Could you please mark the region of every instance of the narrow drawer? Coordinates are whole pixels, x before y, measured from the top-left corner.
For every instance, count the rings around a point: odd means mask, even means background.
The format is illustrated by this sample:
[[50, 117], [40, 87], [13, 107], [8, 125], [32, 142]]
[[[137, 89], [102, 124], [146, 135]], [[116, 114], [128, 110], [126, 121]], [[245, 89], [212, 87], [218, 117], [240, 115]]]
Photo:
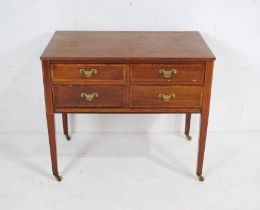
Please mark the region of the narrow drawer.
[[130, 70], [131, 80], [133, 82], [143, 82], [162, 83], [167, 83], [171, 82], [176, 83], [203, 84], [204, 78], [204, 72], [203, 65], [201, 64], [134, 64], [130, 66]]
[[192, 108], [196, 108], [201, 107], [202, 97], [202, 93], [203, 87], [199, 86], [131, 86], [131, 107], [165, 107]]
[[112, 81], [114, 82], [119, 81], [123, 81], [127, 78], [126, 77], [125, 65], [115, 64], [52, 64], [51, 68], [51, 72], [52, 80], [55, 82], [97, 82]]
[[82, 107], [121, 107], [125, 106], [125, 86], [93, 86], [73, 85], [53, 85], [53, 94], [54, 106], [55, 108], [62, 107], [69, 107], [73, 108]]

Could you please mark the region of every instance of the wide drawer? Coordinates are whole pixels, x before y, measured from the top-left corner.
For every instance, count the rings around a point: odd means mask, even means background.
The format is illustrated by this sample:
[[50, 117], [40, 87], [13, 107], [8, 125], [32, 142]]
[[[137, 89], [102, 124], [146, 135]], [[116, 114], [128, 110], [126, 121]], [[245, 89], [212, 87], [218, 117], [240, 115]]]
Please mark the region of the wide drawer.
[[76, 107], [74, 108], [81, 107], [121, 107], [125, 106], [125, 86], [94, 86], [72, 85], [54, 85], [53, 88], [53, 93], [54, 107], [58, 108], [59, 107]]
[[201, 107], [202, 97], [202, 93], [203, 87], [199, 86], [131, 86], [131, 107], [158, 107], [156, 108], [164, 107], [168, 107], [189, 108], [196, 108]]
[[52, 80], [55, 82], [80, 82], [78, 81], [85, 82], [93, 82], [98, 81], [96, 82], [112, 81], [116, 82], [117, 81], [123, 81], [127, 78], [126, 77], [125, 65], [115, 64], [52, 64], [51, 67], [51, 72]]
[[160, 83], [164, 82], [169, 83], [169, 82], [180, 83], [198, 84], [202, 84], [204, 80], [204, 72], [203, 65], [201, 64], [132, 64], [134, 65], [130, 65], [130, 69], [131, 81], [136, 82], [145, 82]]

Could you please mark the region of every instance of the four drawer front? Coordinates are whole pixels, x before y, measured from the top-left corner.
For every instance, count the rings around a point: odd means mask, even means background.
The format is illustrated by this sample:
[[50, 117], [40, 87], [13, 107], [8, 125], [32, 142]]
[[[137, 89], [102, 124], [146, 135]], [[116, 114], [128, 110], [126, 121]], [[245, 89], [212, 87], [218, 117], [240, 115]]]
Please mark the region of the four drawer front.
[[[128, 98], [127, 84], [128, 82], [127, 65], [121, 64], [51, 64], [51, 71], [52, 81], [54, 82], [53, 89], [53, 99], [55, 108], [83, 108], [94, 107], [99, 108], [105, 107], [109, 108], [124, 107], [128, 106], [125, 99]], [[200, 108], [202, 101], [203, 86], [197, 85], [203, 85], [204, 79], [204, 69], [203, 64], [130, 64], [130, 94], [129, 98], [130, 102], [130, 107], [141, 108]], [[105, 85], [107, 84], [114, 84], [113, 86]], [[105, 83], [110, 81], [114, 83]]]
[[126, 78], [125, 65], [115, 64], [52, 64], [51, 69], [52, 80], [55, 82], [86, 82], [103, 81], [101, 82], [108, 81], [124, 81]]
[[154, 82], [152, 83], [160, 82], [158, 83], [165, 82], [188, 82], [192, 84], [195, 83], [193, 84], [199, 83], [199, 84], [203, 83], [204, 77], [204, 70], [202, 64], [134, 64], [130, 66], [131, 74], [131, 80], [137, 82]]
[[74, 85], [76, 86], [66, 85], [53, 85], [54, 105], [56, 108], [69, 107], [121, 107], [125, 106], [125, 86], [83, 86]]
[[199, 86], [131, 86], [131, 107], [159, 107], [180, 107], [182, 108], [201, 107], [202, 97], [202, 92], [203, 88]]

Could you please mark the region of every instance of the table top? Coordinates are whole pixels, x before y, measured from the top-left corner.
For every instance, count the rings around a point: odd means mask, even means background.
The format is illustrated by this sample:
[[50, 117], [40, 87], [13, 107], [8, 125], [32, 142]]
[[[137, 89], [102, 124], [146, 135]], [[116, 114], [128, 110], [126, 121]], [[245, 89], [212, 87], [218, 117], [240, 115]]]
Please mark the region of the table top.
[[126, 62], [139, 61], [139, 62], [146, 61], [154, 62], [158, 61], [191, 60], [202, 60], [215, 59], [215, 57], [202, 37], [199, 32], [194, 31], [178, 32], [151, 32], [109, 31], [61, 31], [56, 31], [45, 50], [41, 56], [41, 60], [84, 60], [94, 62], [115, 62], [122, 61]]

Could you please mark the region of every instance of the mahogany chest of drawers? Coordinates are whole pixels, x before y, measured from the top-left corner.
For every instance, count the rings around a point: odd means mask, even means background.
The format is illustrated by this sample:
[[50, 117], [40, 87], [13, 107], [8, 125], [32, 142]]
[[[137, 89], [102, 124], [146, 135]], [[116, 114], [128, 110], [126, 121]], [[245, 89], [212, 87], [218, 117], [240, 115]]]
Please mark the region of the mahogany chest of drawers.
[[61, 31], [55, 33], [41, 57], [43, 74], [47, 121], [53, 173], [58, 181], [62, 179], [58, 172], [54, 119], [54, 113], [62, 113], [64, 133], [69, 141], [67, 113], [186, 113], [185, 134], [187, 139], [192, 139], [189, 135], [191, 113], [200, 113], [201, 117], [197, 165], [197, 175], [200, 181], [203, 181], [202, 171], [206, 138], [210, 101], [214, 56], [198, 32], [97, 32]]

